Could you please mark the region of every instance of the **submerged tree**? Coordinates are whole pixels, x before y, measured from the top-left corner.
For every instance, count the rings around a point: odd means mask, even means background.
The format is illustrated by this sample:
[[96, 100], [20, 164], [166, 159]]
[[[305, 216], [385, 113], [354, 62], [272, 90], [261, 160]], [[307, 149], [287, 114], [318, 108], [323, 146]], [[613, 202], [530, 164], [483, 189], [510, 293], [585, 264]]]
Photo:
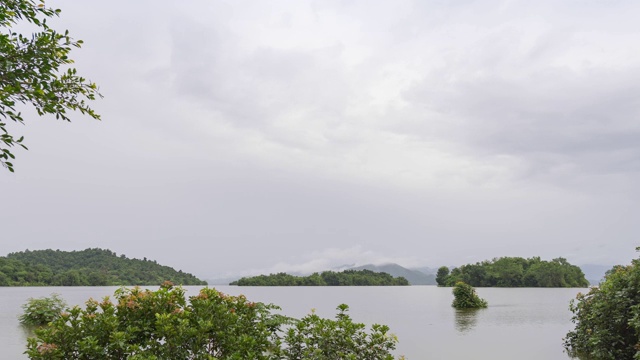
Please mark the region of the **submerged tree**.
[[[78, 75], [75, 69], [68, 66], [74, 62], [69, 56], [72, 48], [80, 48], [82, 40], [74, 40], [67, 31], [60, 33], [48, 26], [47, 19], [60, 15], [60, 10], [46, 7], [43, 0], [2, 0], [0, 6], [0, 163], [10, 171], [15, 171], [12, 161], [15, 157], [10, 148], [17, 146], [26, 149], [22, 136], [16, 137], [9, 131], [7, 121], [24, 124], [24, 120], [19, 109], [20, 104], [31, 105], [40, 116], [47, 114], [55, 115], [56, 119], [70, 121], [67, 111], [79, 111], [95, 119], [100, 119], [99, 115], [86, 104], [85, 100], [93, 100], [100, 95], [95, 84]], [[38, 30], [30, 35], [24, 35], [14, 31], [13, 27], [22, 23], [29, 23]]]
[[23, 310], [23, 314], [19, 317], [19, 321], [24, 325], [31, 326], [44, 326], [61, 316], [62, 311], [66, 308], [67, 304], [58, 294], [53, 293], [50, 297], [34, 298], [29, 298], [26, 304], [22, 306]]
[[453, 289], [454, 300], [453, 301], [452, 306], [457, 309], [473, 309], [486, 308], [488, 305], [486, 301], [477, 295], [475, 289], [471, 286], [467, 284], [462, 282], [457, 282]]

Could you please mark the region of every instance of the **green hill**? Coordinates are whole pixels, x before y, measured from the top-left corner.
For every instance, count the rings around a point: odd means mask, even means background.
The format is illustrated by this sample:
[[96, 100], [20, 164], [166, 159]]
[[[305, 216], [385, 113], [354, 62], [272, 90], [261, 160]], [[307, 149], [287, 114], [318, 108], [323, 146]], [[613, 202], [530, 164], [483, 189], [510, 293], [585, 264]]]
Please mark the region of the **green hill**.
[[475, 287], [587, 287], [589, 283], [581, 269], [577, 266], [570, 264], [565, 258], [557, 258], [550, 261], [543, 260], [539, 257], [526, 258], [516, 257], [500, 257], [493, 260], [464, 265], [450, 270], [444, 266], [438, 270], [437, 281], [440, 286], [453, 286], [459, 281]]
[[182, 272], [146, 259], [130, 259], [123, 255], [118, 255], [112, 251], [95, 248], [80, 251], [40, 250], [11, 253], [4, 257], [0, 257], [0, 286], [98, 286], [121, 285], [158, 285], [166, 281], [170, 281], [178, 285], [207, 285], [204, 281], [200, 280], [191, 274]]

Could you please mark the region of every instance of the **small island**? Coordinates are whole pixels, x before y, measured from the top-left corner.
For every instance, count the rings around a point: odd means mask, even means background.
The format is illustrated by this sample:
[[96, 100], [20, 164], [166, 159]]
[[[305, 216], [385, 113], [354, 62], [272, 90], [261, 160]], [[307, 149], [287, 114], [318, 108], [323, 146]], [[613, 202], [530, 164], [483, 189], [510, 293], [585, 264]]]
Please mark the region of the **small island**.
[[410, 283], [403, 277], [394, 277], [387, 273], [368, 270], [346, 270], [341, 272], [327, 271], [320, 273], [314, 273], [308, 276], [296, 276], [284, 273], [280, 273], [267, 275], [262, 275], [251, 277], [244, 277], [229, 284], [231, 285], [246, 286], [406, 286]]
[[462, 282], [474, 287], [588, 287], [589, 283], [581, 269], [577, 266], [570, 264], [565, 258], [557, 258], [550, 261], [541, 260], [539, 256], [527, 259], [519, 257], [500, 257], [493, 260], [464, 265], [449, 271], [448, 267], [443, 266], [438, 269], [436, 280], [439, 286], [454, 286], [457, 282]]
[[11, 253], [4, 257], [0, 257], [0, 286], [92, 286], [159, 285], [166, 281], [181, 285], [206, 285], [207, 283], [188, 273], [183, 272], [147, 259], [130, 259], [123, 255], [118, 256], [115, 252], [103, 249], [95, 248], [80, 251], [40, 250]]
[[454, 299], [451, 306], [458, 310], [472, 310], [485, 308], [489, 307], [487, 301], [479, 297], [473, 287], [469, 285], [462, 282], [459, 282], [454, 285], [453, 291]]

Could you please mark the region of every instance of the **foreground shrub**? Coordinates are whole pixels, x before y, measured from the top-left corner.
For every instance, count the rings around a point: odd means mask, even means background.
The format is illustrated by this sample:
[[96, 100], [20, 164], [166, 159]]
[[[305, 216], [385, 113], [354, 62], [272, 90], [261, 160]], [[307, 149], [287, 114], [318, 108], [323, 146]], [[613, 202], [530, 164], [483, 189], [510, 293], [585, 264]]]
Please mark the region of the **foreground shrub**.
[[628, 266], [617, 266], [608, 272], [604, 280], [598, 288], [594, 287], [586, 294], [578, 294], [577, 298], [571, 302], [570, 309], [574, 314], [572, 320], [575, 324], [575, 329], [567, 334], [564, 344], [570, 354], [584, 358], [595, 359], [608, 359], [615, 360], [640, 359], [640, 260], [636, 259]]
[[461, 282], [457, 282], [454, 287], [452, 293], [453, 291], [454, 298], [452, 306], [457, 309], [472, 309], [485, 308], [488, 306], [487, 302], [479, 297], [476, 293], [475, 289], [471, 286], [465, 283]]
[[61, 315], [62, 311], [67, 307], [66, 303], [59, 295], [54, 293], [49, 297], [44, 297], [35, 299], [30, 297], [25, 305], [22, 306], [23, 310], [23, 314], [19, 317], [19, 321], [23, 324], [29, 326], [43, 326], [53, 321]]
[[36, 336], [28, 340], [27, 353], [30, 359], [251, 359], [385, 359], [393, 359], [389, 351], [395, 348], [396, 338], [387, 334], [388, 327], [375, 325], [369, 335], [364, 329], [364, 325], [353, 323], [346, 314], [347, 306], [341, 306], [336, 320], [321, 319], [313, 314], [297, 321], [271, 312], [278, 307], [248, 301], [244, 296], [229, 296], [209, 288], [202, 289], [199, 294], [185, 299], [184, 289], [166, 284], [156, 291], [122, 288], [115, 292], [115, 303], [106, 298], [100, 302], [91, 299], [87, 301], [85, 309], [74, 307], [46, 327], [36, 330]]
[[373, 325], [370, 334], [366, 333], [364, 324], [354, 323], [347, 314], [348, 306], [343, 304], [338, 307], [338, 313], [335, 320], [321, 318], [313, 313], [296, 322], [295, 326], [289, 328], [284, 339], [286, 344], [283, 354], [283, 359], [303, 359], [326, 360], [342, 359], [359, 360], [372, 360], [376, 359], [393, 360], [394, 358], [388, 351], [395, 349], [396, 337], [388, 333], [389, 327], [382, 325]]

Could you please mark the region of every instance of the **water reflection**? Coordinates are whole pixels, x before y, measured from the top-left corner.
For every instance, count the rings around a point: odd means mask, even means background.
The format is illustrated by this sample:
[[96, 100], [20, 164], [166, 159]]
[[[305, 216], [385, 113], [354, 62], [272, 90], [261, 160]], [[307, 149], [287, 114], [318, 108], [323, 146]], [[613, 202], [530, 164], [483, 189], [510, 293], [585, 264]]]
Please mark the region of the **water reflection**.
[[455, 310], [455, 326], [457, 331], [462, 334], [468, 333], [472, 331], [476, 327], [477, 323], [477, 317], [479, 312], [483, 310], [479, 309], [465, 309], [463, 310]]

